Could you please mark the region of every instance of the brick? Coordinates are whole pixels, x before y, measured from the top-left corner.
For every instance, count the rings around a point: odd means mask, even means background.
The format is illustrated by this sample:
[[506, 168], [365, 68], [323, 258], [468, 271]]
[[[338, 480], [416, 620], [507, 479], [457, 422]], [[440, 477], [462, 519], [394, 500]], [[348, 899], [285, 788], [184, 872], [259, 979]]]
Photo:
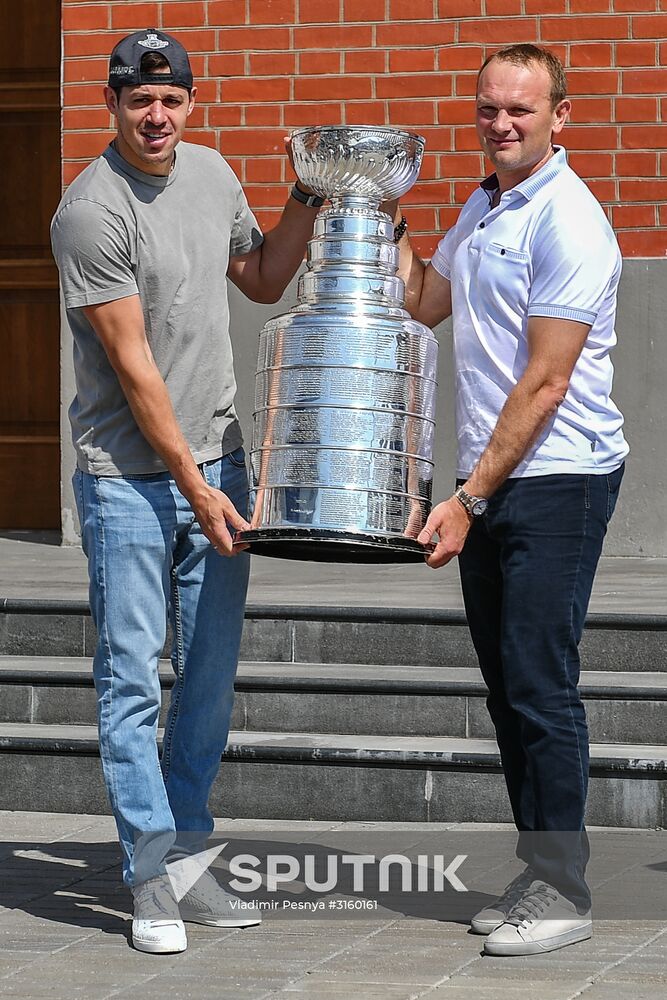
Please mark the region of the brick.
[[304, 52], [299, 54], [299, 73], [304, 75], [327, 74], [335, 74], [341, 72], [341, 58], [340, 53], [334, 52]]
[[294, 99], [301, 102], [312, 101], [332, 101], [337, 100], [344, 101], [358, 99], [363, 100], [372, 97], [372, 86], [370, 77], [350, 76], [336, 76], [330, 77], [322, 76], [320, 77], [300, 77], [294, 80]]
[[101, 131], [99, 132], [66, 132], [63, 136], [63, 158], [68, 159], [91, 159], [99, 155], [106, 147], [113, 137], [113, 133], [109, 131]]
[[544, 42], [592, 39], [590, 40], [623, 39], [629, 38], [629, 18], [624, 16], [594, 17], [585, 17], [541, 18], [541, 37]]
[[601, 70], [593, 71], [573, 70], [567, 74], [569, 95], [580, 95], [617, 94], [619, 89], [620, 72]]
[[424, 48], [418, 49], [394, 49], [389, 52], [389, 71], [393, 73], [418, 72], [433, 72], [436, 68], [436, 55], [435, 50]]
[[623, 126], [621, 130], [621, 148], [626, 149], [648, 149], [665, 148], [667, 144], [667, 124], [652, 125], [633, 125]]
[[383, 74], [386, 69], [386, 59], [387, 53], [381, 50], [356, 50], [344, 53], [344, 72], [352, 73]]
[[462, 43], [471, 42], [479, 42], [486, 45], [507, 44], [514, 42], [535, 42], [537, 37], [537, 21], [533, 18], [500, 18], [493, 20], [462, 20], [459, 25], [459, 39]]
[[305, 127], [315, 124], [339, 124], [343, 121], [340, 103], [323, 103], [317, 104], [304, 104], [290, 103], [284, 107], [284, 122], [287, 127]]
[[224, 76], [222, 77], [241, 76], [246, 76], [246, 58], [244, 54], [240, 53], [223, 53], [208, 56], [208, 75], [211, 77]]
[[219, 94], [218, 81], [214, 79], [205, 79], [197, 82], [197, 102], [203, 104], [217, 102], [219, 98]]
[[244, 108], [244, 120], [246, 126], [277, 126], [282, 124], [283, 118], [283, 106], [261, 105], [250, 105]]
[[626, 179], [622, 178], [619, 183], [620, 189], [620, 201], [625, 202], [667, 201], [667, 179], [659, 178]]
[[200, 130], [193, 130], [189, 135], [189, 139], [196, 143], [219, 151], [219, 145], [218, 134], [207, 129], [202, 129]]
[[646, 178], [658, 175], [658, 152], [628, 151], [617, 151], [614, 156], [615, 168], [615, 173], [620, 176], [634, 176], [640, 178]]
[[241, 108], [237, 105], [229, 105], [231, 106], [217, 104], [207, 108], [207, 122], [210, 127], [217, 128], [225, 127], [240, 126], [242, 121], [241, 112]]
[[570, 14], [581, 14], [608, 13], [611, 8], [610, 0], [570, 0], [569, 10]]
[[235, 0], [209, 0], [208, 5], [208, 25], [223, 26], [241, 25], [245, 24], [245, 4]]
[[567, 0], [525, 0], [525, 13], [529, 15], [534, 14], [541, 16], [549, 14], [555, 14], [566, 13], [566, 6]]
[[650, 122], [656, 120], [658, 111], [657, 103], [657, 99], [653, 97], [619, 97], [615, 97], [615, 109], [614, 116], [616, 121], [621, 122]]
[[116, 3], [110, 4], [112, 21], [112, 27], [133, 30], [140, 30], [149, 26], [159, 26], [159, 3], [133, 3]]
[[264, 209], [258, 209], [256, 213], [257, 220], [263, 232], [267, 232], [274, 228], [280, 220], [283, 211], [274, 209], [270, 210]]
[[611, 176], [613, 172], [613, 158], [610, 152], [599, 153], [586, 152], [582, 153], [574, 151], [568, 157], [568, 161], [573, 170], [582, 177], [604, 177]]
[[[385, 0], [344, 0], [343, 15], [344, 22], [360, 22], [375, 21], [380, 22], [384, 20], [385, 14]], [[335, 8], [337, 5], [336, 0], [327, 0], [330, 6]], [[306, 0], [307, 6], [310, 0]]]
[[382, 47], [437, 46], [453, 44], [455, 35], [455, 25], [451, 22], [442, 21], [437, 23], [407, 22], [403, 24], [393, 24], [377, 25], [377, 45]]
[[443, 151], [451, 151], [454, 147], [453, 129], [433, 126], [427, 126], [420, 128], [420, 132], [425, 139], [427, 148], [432, 152]]
[[114, 45], [126, 34], [122, 31], [113, 33], [101, 34], [92, 33], [80, 34], [67, 33], [63, 35], [63, 51], [66, 59], [75, 58], [82, 56], [96, 56], [105, 57], [108, 61], [109, 54]]
[[296, 17], [296, 7], [295, 0], [249, 0], [249, 24], [294, 24]]
[[229, 27], [218, 30], [218, 50], [222, 52], [266, 50], [286, 51], [290, 50], [290, 34], [289, 29], [282, 27], [267, 27], [259, 31], [255, 28]]
[[69, 84], [63, 87], [65, 105], [69, 107], [98, 107], [104, 104], [103, 88], [98, 84]]
[[326, 25], [319, 27], [297, 27], [293, 28], [294, 44], [297, 49], [326, 49], [369, 48], [373, 43], [373, 29], [368, 25], [355, 25], [349, 26]]
[[354, 124], [361, 125], [365, 124], [374, 125], [384, 125], [388, 124], [384, 103], [375, 101], [377, 102], [349, 102], [343, 106], [346, 124]]
[[473, 101], [467, 100], [444, 100], [438, 102], [438, 123], [444, 125], [465, 125], [472, 124], [475, 119], [475, 105]]
[[612, 207], [612, 224], [615, 229], [644, 228], [648, 228], [656, 225], [656, 207], [653, 205], [617, 205]]
[[657, 54], [655, 42], [649, 42], [634, 41], [630, 42], [618, 42], [615, 46], [615, 59], [616, 65], [624, 67], [655, 66]]
[[260, 130], [244, 130], [234, 129], [220, 133], [220, 142], [221, 148], [225, 154], [242, 156], [263, 155], [281, 155], [284, 151], [284, 137], [285, 133], [283, 129], [267, 129]]
[[618, 234], [619, 245], [623, 255], [627, 257], [664, 257], [667, 253], [667, 230], [647, 230], [625, 231]]
[[284, 204], [289, 194], [289, 188], [285, 185], [269, 185], [265, 184], [259, 185], [251, 184], [247, 184], [245, 188], [245, 192], [250, 203], [256, 205], [263, 207], [273, 207]]
[[478, 17], [482, 14], [482, 4], [481, 0], [438, 0], [437, 15], [441, 18]]
[[564, 144], [567, 148], [591, 150], [608, 150], [616, 147], [616, 138], [617, 130], [613, 127], [607, 126], [569, 125], [564, 135]]
[[479, 181], [457, 181], [454, 185], [454, 193], [456, 204], [463, 204], [479, 186]]
[[475, 97], [477, 90], [477, 73], [466, 74], [462, 73], [458, 73], [455, 78], [453, 92], [458, 97]]
[[437, 232], [443, 234], [457, 222], [460, 212], [458, 207], [448, 205], [439, 207], [437, 212], [438, 220]]
[[226, 102], [248, 103], [261, 102], [275, 103], [290, 100], [290, 79], [279, 77], [256, 79], [246, 77], [234, 79], [223, 80], [221, 91], [222, 100]]
[[659, 224], [664, 227], [667, 227], [667, 205], [663, 204], [663, 205], [658, 206], [658, 212]]
[[384, 77], [376, 79], [376, 89], [378, 98], [401, 98], [430, 96], [435, 97], [442, 97], [451, 94], [452, 85], [450, 77], [442, 74], [427, 74], [415, 76], [399, 75]]
[[658, 0], [614, 0], [614, 10], [617, 12], [640, 12], [655, 11]]
[[65, 108], [63, 112], [63, 129], [67, 132], [74, 130], [85, 130], [102, 129], [107, 130], [113, 127], [113, 121], [112, 117], [107, 109], [103, 108]]
[[420, 205], [438, 205], [444, 203], [450, 203], [451, 197], [451, 185], [449, 181], [441, 181], [435, 181], [422, 183], [421, 181], [413, 187], [410, 191], [409, 199], [411, 204]]
[[609, 123], [612, 119], [612, 100], [610, 96], [606, 98], [579, 98], [573, 106], [573, 121], [584, 123]]
[[417, 18], [424, 19], [433, 18], [435, 13], [435, 5], [434, 0], [389, 0], [389, 20], [413, 20]]
[[452, 71], [469, 70], [478, 71], [484, 60], [484, 50], [479, 46], [466, 46], [458, 45], [453, 47], [442, 47], [436, 50], [437, 54], [437, 69], [441, 71]]
[[439, 170], [441, 178], [446, 178], [450, 177], [455, 178], [459, 177], [478, 178], [482, 175], [482, 159], [481, 154], [467, 153], [448, 153], [440, 155], [440, 161]]
[[300, 2], [298, 6], [298, 14], [297, 19], [299, 24], [332, 22], [336, 23], [340, 21], [340, 11], [339, 4], [330, 0], [306, 0], [306, 2]]
[[640, 70], [629, 70], [623, 71], [622, 79], [623, 83], [622, 89], [624, 94], [643, 93], [653, 94], [658, 93], [664, 93], [667, 88], [667, 69]]
[[473, 126], [468, 127], [462, 126], [454, 129], [454, 148], [458, 151], [475, 151], [479, 150], [479, 143], [476, 132]]
[[218, 51], [216, 44], [216, 31], [211, 28], [199, 28], [201, 29], [183, 30], [175, 31], [175, 36], [187, 50], [190, 55], [202, 52], [214, 52]]
[[388, 102], [389, 122], [393, 125], [403, 125], [409, 127], [414, 127], [424, 124], [436, 124], [436, 107], [434, 101], [403, 101], [397, 100]]
[[109, 16], [109, 7], [105, 5], [86, 5], [73, 8], [65, 5], [62, 10], [62, 25], [63, 31], [103, 30], [111, 27]]
[[586, 179], [585, 183], [600, 203], [610, 203], [617, 200], [616, 180], [608, 179]]
[[653, 39], [667, 37], [667, 13], [663, 13], [650, 16], [636, 16], [632, 18], [633, 34], [633, 38], [646, 38]]
[[275, 75], [294, 76], [296, 69], [296, 54], [292, 52], [277, 53], [273, 52], [263, 53], [251, 53], [249, 57], [250, 69], [250, 75], [257, 76], [268, 76]]
[[416, 235], [411, 242], [416, 253], [423, 259], [430, 259], [435, 251], [438, 241], [438, 237], [434, 236]]
[[413, 233], [432, 233], [437, 227], [437, 212], [436, 208], [412, 206], [408, 209], [410, 230]]
[[423, 157], [419, 174], [420, 181], [440, 180], [439, 169], [439, 155], [432, 153], [426, 152]]
[[89, 59], [65, 60], [63, 66], [63, 79], [64, 83], [76, 82], [89, 82], [106, 83], [108, 76], [108, 58], [102, 59]]
[[245, 178], [248, 183], [255, 184], [265, 182], [269, 184], [275, 184], [285, 180], [283, 175], [284, 169], [284, 160], [273, 157], [258, 156], [245, 161]]
[[206, 126], [206, 114], [207, 108], [203, 105], [196, 105], [188, 118], [187, 126], [189, 130], [202, 128]]
[[519, 15], [523, 13], [521, 0], [486, 0], [486, 14], [488, 17], [503, 16], [512, 16]]
[[570, 49], [570, 65], [573, 67], [589, 67], [598, 68], [611, 66], [612, 58], [612, 47], [611, 43], [601, 43], [591, 43], [573, 44]]
[[161, 26], [166, 29], [181, 27], [185, 28], [205, 24], [205, 3], [201, 0], [197, 2], [171, 2], [162, 4], [162, 21]]

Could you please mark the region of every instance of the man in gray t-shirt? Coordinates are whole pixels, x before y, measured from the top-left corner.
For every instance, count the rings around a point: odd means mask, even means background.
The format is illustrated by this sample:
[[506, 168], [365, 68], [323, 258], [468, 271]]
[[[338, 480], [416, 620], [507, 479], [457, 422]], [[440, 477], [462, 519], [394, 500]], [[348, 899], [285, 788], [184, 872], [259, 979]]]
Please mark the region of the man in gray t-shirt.
[[[124, 38], [112, 51], [105, 100], [118, 125], [115, 140], [69, 187], [52, 222], [52, 241], [74, 344], [76, 396], [69, 410], [78, 464], [74, 484], [90, 578], [90, 603], [99, 638], [94, 660], [102, 765], [123, 852], [123, 877], [134, 893], [133, 944], [143, 952], [182, 952], [187, 944], [183, 919], [230, 927], [260, 922], [258, 913], [231, 901], [208, 873], [186, 892], [165, 874], [168, 851], [200, 851], [214, 825], [207, 801], [227, 739], [249, 567], [249, 555], [233, 545], [233, 530], [246, 528], [247, 481], [241, 435], [234, 408], [235, 384], [230, 340], [226, 275], [253, 301], [272, 302], [279, 298], [301, 262], [321, 200], [295, 185], [277, 227], [262, 235], [234, 173], [215, 150], [181, 141], [196, 95], [187, 53], [173, 37], [151, 28]], [[158, 665], [169, 617], [172, 625], [174, 681], [161, 756], [156, 745], [160, 692]]]

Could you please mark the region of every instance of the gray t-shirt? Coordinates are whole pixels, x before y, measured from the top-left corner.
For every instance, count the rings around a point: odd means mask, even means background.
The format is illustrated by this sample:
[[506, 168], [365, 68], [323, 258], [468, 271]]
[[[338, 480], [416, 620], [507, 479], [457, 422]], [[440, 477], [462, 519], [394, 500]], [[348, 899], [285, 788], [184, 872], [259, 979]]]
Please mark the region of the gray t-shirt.
[[74, 346], [76, 394], [69, 411], [79, 468], [94, 475], [131, 475], [164, 471], [165, 466], [136, 425], [117, 377], [96, 334], [81, 308], [138, 294], [142, 303], [147, 339], [170, 396], [181, 429], [197, 463], [216, 459], [240, 446], [242, 438], [233, 403], [236, 388], [231, 350], [226, 273], [230, 257], [245, 254], [261, 244], [263, 237], [233, 171], [216, 151], [182, 141], [177, 148], [174, 168], [168, 176], [154, 176], [135, 169], [110, 146], [69, 186], [52, 221], [51, 236]]

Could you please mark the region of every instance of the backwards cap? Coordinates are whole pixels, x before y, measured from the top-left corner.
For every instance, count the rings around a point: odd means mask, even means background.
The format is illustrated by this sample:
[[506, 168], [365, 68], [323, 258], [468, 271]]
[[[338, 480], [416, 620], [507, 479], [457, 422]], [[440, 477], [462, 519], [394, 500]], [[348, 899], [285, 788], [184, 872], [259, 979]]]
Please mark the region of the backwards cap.
[[[153, 28], [149, 28], [144, 31], [136, 32], [122, 39], [114, 48], [110, 56], [108, 85], [112, 87], [133, 86], [140, 84], [163, 84], [168, 83], [191, 90], [193, 86], [193, 77], [188, 55], [185, 49], [175, 38]], [[151, 51], [158, 52], [165, 57], [170, 69], [170, 73], [141, 72], [141, 57]]]

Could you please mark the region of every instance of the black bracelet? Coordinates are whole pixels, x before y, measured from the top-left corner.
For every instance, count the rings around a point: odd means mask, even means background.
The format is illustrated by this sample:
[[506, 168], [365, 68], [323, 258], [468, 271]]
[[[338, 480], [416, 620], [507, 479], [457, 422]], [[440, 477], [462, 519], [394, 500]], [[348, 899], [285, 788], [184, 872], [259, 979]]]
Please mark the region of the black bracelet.
[[309, 207], [320, 207], [324, 204], [325, 199], [314, 194], [308, 195], [298, 187], [296, 183], [295, 183], [290, 192], [291, 197], [298, 201], [300, 203], [308, 206]]
[[408, 228], [408, 224], [406, 219], [403, 215], [400, 222], [394, 227], [394, 233], [393, 237], [394, 243], [398, 243], [406, 232]]

